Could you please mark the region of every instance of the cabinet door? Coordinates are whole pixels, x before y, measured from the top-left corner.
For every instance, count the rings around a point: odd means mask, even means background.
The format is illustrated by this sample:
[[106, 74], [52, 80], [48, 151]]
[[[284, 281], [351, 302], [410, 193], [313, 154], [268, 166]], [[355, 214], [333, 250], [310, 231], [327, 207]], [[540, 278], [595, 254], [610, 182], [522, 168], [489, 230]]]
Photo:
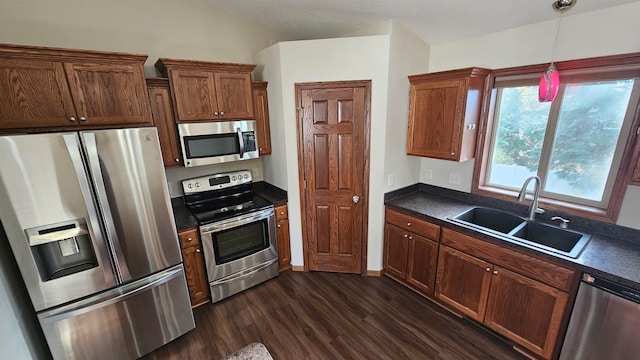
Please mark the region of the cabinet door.
[[409, 241], [407, 232], [396, 226], [386, 223], [385, 226], [384, 262], [384, 269], [386, 274], [400, 280], [405, 280], [407, 272], [407, 265], [408, 245]]
[[218, 119], [218, 107], [216, 101], [216, 97], [215, 82], [213, 73], [207, 71], [179, 70], [175, 69], [170, 71], [171, 90], [173, 91], [174, 100], [178, 121], [195, 121], [200, 120], [209, 121]]
[[78, 62], [64, 64], [74, 104], [81, 124], [96, 125], [145, 124], [151, 124], [152, 121], [143, 69], [142, 64], [135, 63], [102, 63]]
[[77, 119], [70, 92], [67, 83], [62, 62], [22, 59], [6, 59], [0, 58], [0, 128], [8, 129], [13, 128], [26, 128], [64, 126], [77, 125]]
[[485, 321], [486, 325], [501, 334], [511, 339], [531, 351], [548, 359], [551, 358], [557, 339], [568, 298], [567, 294], [556, 289], [499, 267], [495, 267], [491, 287]]
[[426, 294], [432, 295], [434, 290], [438, 250], [438, 243], [418, 235], [414, 234], [409, 234], [408, 267], [406, 279], [411, 284], [417, 288], [422, 292]]
[[208, 301], [209, 297], [209, 287], [203, 254], [200, 245], [185, 247], [182, 251], [184, 268], [191, 300], [192, 307], [200, 305]]
[[483, 321], [486, 309], [487, 299], [492, 276], [491, 277], [492, 266], [491, 264], [458, 251], [446, 246], [441, 246], [439, 255], [435, 296], [444, 303], [450, 306], [454, 309], [479, 321]]
[[264, 155], [271, 154], [270, 128], [267, 92], [267, 82], [252, 83], [254, 109], [257, 129], [257, 135], [259, 150], [259, 155]]
[[216, 97], [219, 115], [220, 119], [255, 119], [252, 96], [251, 78], [249, 73], [217, 72], [215, 74]]
[[277, 238], [279, 261], [279, 270], [282, 271], [291, 268], [290, 244], [289, 223], [288, 219], [277, 220], [276, 227]]
[[160, 145], [162, 152], [163, 160], [165, 167], [180, 166], [182, 162], [179, 150], [177, 137], [176, 124], [174, 118], [169, 89], [168, 86], [148, 86], [148, 92], [154, 124], [157, 128]]
[[465, 80], [451, 80], [447, 81], [428, 81], [411, 85], [410, 92], [410, 101], [408, 131], [407, 154], [451, 160], [457, 160], [459, 156], [460, 142], [464, 108], [465, 92]]

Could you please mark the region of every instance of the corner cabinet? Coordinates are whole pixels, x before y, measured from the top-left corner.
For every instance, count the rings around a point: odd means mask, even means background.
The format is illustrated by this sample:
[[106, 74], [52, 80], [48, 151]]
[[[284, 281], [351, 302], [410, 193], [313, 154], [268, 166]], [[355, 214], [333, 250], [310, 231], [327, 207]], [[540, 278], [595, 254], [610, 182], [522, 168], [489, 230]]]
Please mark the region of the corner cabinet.
[[0, 45], [0, 117], [0, 129], [13, 129], [64, 128], [86, 126], [98, 127], [108, 125], [147, 125], [151, 123], [151, 116], [147, 94], [143, 66], [147, 56], [141, 55], [6, 45]]
[[291, 261], [290, 240], [289, 225], [287, 204], [283, 204], [275, 207], [276, 219], [276, 231], [279, 260], [279, 271], [291, 269]]
[[493, 244], [444, 227], [442, 234], [440, 254], [438, 264], [435, 297], [445, 305], [478, 321], [532, 353], [547, 359], [552, 358], [559, 345], [558, 339], [562, 326], [566, 324], [566, 311], [570, 292], [578, 280], [575, 271], [548, 261]]
[[488, 69], [474, 68], [456, 70], [409, 76], [410, 86], [410, 94], [407, 149], [407, 154], [455, 161], [464, 161], [474, 157], [478, 125], [481, 113], [483, 92]]
[[208, 280], [204, 258], [197, 228], [182, 231], [177, 234], [179, 238], [182, 251], [183, 263], [192, 307], [196, 307], [210, 301]]
[[440, 226], [405, 214], [388, 208], [385, 211], [384, 270], [385, 274], [408, 285], [423, 294], [430, 295], [434, 293]]
[[254, 82], [252, 85], [253, 99], [257, 130], [257, 137], [259, 149], [259, 156], [271, 154], [270, 126], [269, 117], [269, 113], [267, 91], [267, 82]]
[[161, 58], [155, 63], [155, 67], [160, 71], [162, 75], [169, 78], [174, 105], [178, 122], [227, 120], [228, 119], [255, 119], [252, 95], [251, 78], [251, 72], [256, 65], [206, 62], [187, 60], [180, 60]]
[[164, 167], [182, 166], [182, 162], [179, 147], [173, 108], [171, 101], [168, 79], [158, 78], [156, 79], [147, 79], [147, 88], [153, 120], [158, 132], [159, 141], [163, 157]]

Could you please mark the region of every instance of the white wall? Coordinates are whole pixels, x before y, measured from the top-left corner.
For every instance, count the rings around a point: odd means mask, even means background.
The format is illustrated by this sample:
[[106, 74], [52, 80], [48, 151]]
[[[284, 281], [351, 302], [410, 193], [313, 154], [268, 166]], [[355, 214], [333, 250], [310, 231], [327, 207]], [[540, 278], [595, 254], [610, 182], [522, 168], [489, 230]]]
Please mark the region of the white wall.
[[[298, 183], [298, 158], [296, 120], [295, 83], [353, 80], [372, 80], [371, 117], [371, 141], [372, 145], [370, 175], [369, 247], [368, 252], [375, 255], [369, 261], [368, 269], [381, 269], [377, 255], [382, 250], [382, 238], [378, 228], [382, 222], [383, 192], [384, 150], [386, 122], [389, 54], [389, 35], [375, 36], [288, 42], [282, 42], [257, 54], [255, 58], [259, 64], [264, 64], [266, 70], [279, 65], [282, 73], [264, 71], [263, 79], [273, 84], [280, 81], [282, 106], [273, 106], [270, 92], [270, 120], [272, 124], [272, 137], [275, 127], [282, 126], [284, 133], [283, 141], [286, 170], [286, 181], [288, 193], [292, 265], [297, 266], [304, 265], [302, 242], [300, 195]], [[277, 63], [278, 57], [272, 53], [279, 50], [279, 64]], [[282, 167], [273, 171], [285, 171]], [[283, 155], [274, 153], [273, 157]]]
[[[441, 71], [472, 66], [485, 67], [491, 69], [550, 62], [558, 20], [553, 20], [454, 42], [431, 46], [429, 72]], [[573, 15], [565, 14], [562, 19], [555, 60], [566, 60], [636, 52], [640, 51], [640, 21], [636, 18], [640, 11], [640, 1], [603, 10]], [[421, 162], [421, 182], [463, 191], [470, 192], [473, 167], [473, 161], [458, 163], [424, 158]], [[636, 228], [640, 228], [640, 223], [630, 221], [640, 211], [640, 192], [629, 189], [617, 224]], [[462, 181], [460, 186], [448, 184], [448, 173], [461, 173]], [[433, 179], [426, 179], [425, 174], [427, 169], [433, 169]]]
[[[382, 270], [384, 199], [385, 192], [416, 183], [419, 178], [419, 159], [405, 156], [405, 149], [408, 113], [408, 75], [426, 71], [429, 51], [427, 44], [395, 22], [386, 22], [374, 29], [389, 29], [392, 34], [321, 40], [282, 42], [258, 53], [255, 58], [258, 64], [264, 64], [263, 79], [270, 82], [270, 114], [272, 142], [275, 138], [282, 149], [274, 150], [270, 158], [265, 159], [265, 181], [277, 184], [285, 182], [288, 191], [292, 256], [292, 265], [303, 266], [301, 214], [298, 178], [298, 163], [295, 92], [295, 83], [352, 80], [372, 80], [371, 119], [371, 153], [368, 224], [368, 270]], [[387, 185], [388, 175], [394, 175], [394, 184]], [[272, 98], [278, 99], [280, 103], [275, 104]], [[278, 135], [281, 130], [284, 136]]]
[[251, 23], [221, 12], [204, 0], [121, 0], [99, 1], [71, 0], [2, 0], [0, 4], [0, 43], [139, 53], [149, 55], [145, 69], [147, 77], [157, 76], [152, 64], [160, 57], [228, 62], [249, 63], [253, 62], [253, 53], [283, 38]]

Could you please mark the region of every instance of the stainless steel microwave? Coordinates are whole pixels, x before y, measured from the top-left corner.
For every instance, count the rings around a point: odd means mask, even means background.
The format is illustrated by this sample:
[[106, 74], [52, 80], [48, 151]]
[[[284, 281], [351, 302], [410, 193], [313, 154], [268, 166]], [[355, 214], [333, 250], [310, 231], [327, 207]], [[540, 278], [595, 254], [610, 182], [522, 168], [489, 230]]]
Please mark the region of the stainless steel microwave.
[[257, 158], [259, 155], [256, 134], [256, 120], [238, 120], [232, 121], [189, 123], [178, 124], [178, 129], [184, 163], [185, 167], [190, 167]]

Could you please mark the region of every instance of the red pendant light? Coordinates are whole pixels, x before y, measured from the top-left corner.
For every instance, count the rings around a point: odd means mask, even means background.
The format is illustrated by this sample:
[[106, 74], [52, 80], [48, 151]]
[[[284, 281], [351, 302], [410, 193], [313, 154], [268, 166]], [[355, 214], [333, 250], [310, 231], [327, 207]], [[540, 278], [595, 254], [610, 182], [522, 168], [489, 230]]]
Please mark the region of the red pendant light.
[[[560, 84], [560, 76], [558, 71], [552, 61], [549, 67], [542, 75], [540, 79], [538, 93], [539, 91], [539, 102], [552, 102], [557, 95]], [[556, 34], [553, 51], [552, 58], [555, 57], [556, 48], [560, 27], [563, 12], [574, 6], [577, 0], [557, 0], [552, 5], [553, 9], [560, 12], [561, 14]]]
[[540, 79], [538, 93], [539, 91], [539, 102], [552, 102], [555, 98], [557, 94], [560, 83], [560, 78], [559, 73], [555, 66], [553, 62], [552, 62], [549, 67], [542, 75]]

